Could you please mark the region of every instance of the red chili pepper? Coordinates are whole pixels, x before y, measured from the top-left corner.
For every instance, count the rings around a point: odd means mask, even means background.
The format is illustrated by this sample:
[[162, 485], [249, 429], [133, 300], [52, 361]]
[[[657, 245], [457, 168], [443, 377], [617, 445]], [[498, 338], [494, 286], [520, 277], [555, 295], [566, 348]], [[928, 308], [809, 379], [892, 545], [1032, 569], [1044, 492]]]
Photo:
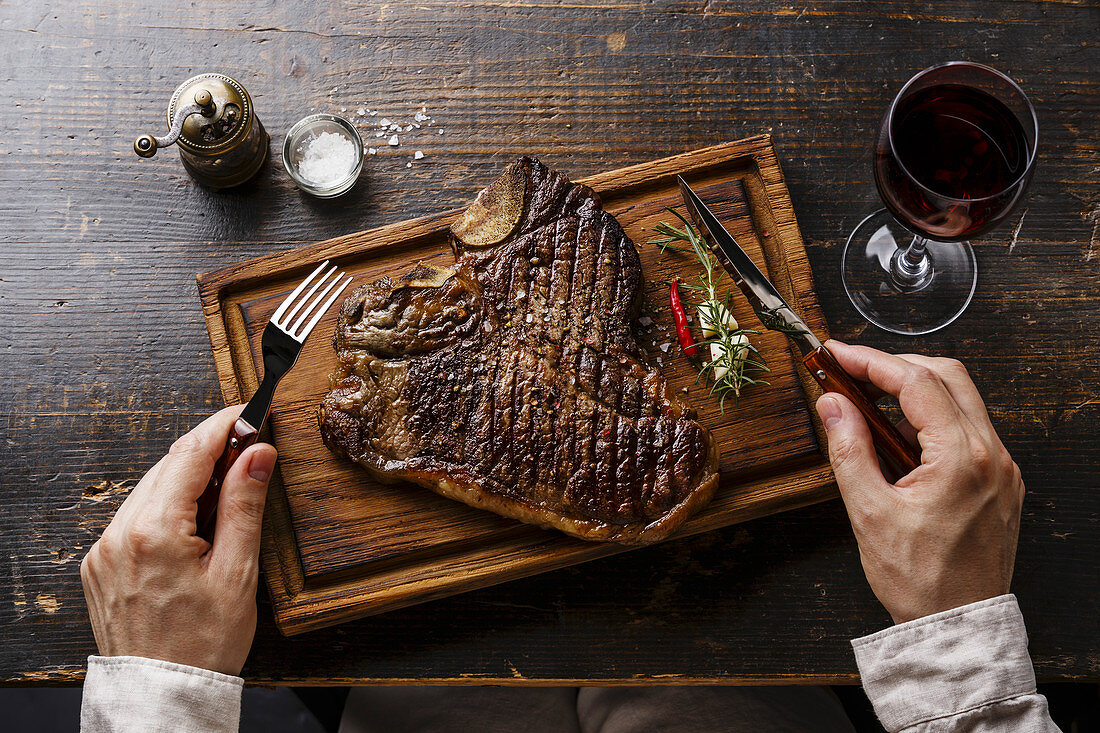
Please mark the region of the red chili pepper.
[[674, 319], [679, 342], [684, 353], [691, 357], [696, 356], [698, 351], [680, 297], [678, 285], [678, 279], [673, 279], [670, 288], [670, 304]]

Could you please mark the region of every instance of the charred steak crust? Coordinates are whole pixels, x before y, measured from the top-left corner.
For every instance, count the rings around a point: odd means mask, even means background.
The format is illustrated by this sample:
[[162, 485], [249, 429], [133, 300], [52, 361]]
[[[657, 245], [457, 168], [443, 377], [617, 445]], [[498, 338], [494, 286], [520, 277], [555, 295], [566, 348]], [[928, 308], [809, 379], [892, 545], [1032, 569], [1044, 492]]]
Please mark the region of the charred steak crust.
[[355, 461], [382, 481], [410, 481], [470, 505], [586, 539], [638, 544], [662, 540], [711, 498], [717, 486], [717, 448], [711, 435], [671, 390], [661, 374], [642, 362], [630, 328], [640, 306], [642, 275], [637, 250], [613, 216], [603, 211], [596, 193], [526, 156], [508, 167], [453, 226], [456, 264], [446, 269], [422, 264], [398, 280], [387, 278], [360, 287], [343, 302], [334, 339], [338, 362], [319, 410], [321, 433], [328, 448]]

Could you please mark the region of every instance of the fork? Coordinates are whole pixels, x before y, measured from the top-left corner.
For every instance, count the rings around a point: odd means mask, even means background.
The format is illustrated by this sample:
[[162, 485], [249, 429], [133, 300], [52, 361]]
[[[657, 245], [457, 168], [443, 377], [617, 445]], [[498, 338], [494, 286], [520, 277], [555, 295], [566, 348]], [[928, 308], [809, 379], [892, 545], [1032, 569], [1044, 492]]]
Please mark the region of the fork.
[[[230, 468], [244, 450], [255, 443], [267, 417], [276, 387], [281, 379], [294, 365], [308, 336], [339, 295], [351, 281], [351, 276], [346, 277], [334, 266], [313, 282], [329, 264], [327, 259], [313, 271], [279, 306], [264, 329], [261, 340], [264, 374], [261, 383], [233, 426], [207, 486], [197, 501], [197, 535], [212, 542], [221, 487]], [[308, 286], [309, 291], [299, 298]], [[343, 279], [342, 285], [333, 289]]]

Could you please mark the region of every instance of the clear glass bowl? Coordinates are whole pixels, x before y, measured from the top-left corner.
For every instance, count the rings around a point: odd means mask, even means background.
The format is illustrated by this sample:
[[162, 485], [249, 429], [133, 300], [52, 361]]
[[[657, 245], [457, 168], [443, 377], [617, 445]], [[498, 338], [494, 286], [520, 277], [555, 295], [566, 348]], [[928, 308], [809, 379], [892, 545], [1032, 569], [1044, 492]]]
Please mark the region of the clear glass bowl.
[[[363, 164], [363, 143], [358, 131], [351, 122], [339, 116], [323, 113], [319, 113], [305, 117], [292, 126], [285, 137], [282, 154], [284, 167], [298, 188], [314, 196], [321, 198], [333, 198], [346, 192], [354, 186], [362, 170]], [[304, 148], [310, 139], [325, 132], [339, 134], [351, 140], [355, 150], [355, 162], [346, 176], [333, 182], [321, 185], [304, 178], [299, 174], [298, 167], [304, 155]]]

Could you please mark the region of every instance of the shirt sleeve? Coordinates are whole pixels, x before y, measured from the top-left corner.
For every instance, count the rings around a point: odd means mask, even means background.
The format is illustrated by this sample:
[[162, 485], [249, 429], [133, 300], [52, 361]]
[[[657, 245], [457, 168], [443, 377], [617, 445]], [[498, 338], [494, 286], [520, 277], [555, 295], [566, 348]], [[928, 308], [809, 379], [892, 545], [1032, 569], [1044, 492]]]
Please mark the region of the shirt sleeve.
[[81, 713], [81, 733], [127, 733], [139, 731], [186, 733], [234, 733], [238, 732], [243, 679], [204, 669], [163, 661], [131, 656], [103, 657], [89, 656], [88, 670], [84, 684]]
[[990, 733], [994, 731], [1018, 731], [1032, 733], [1057, 733], [1058, 729], [1049, 716], [1046, 699], [1037, 693], [1033, 666], [1027, 650], [1027, 638], [1023, 619], [1015, 595], [1004, 595], [915, 620], [851, 641], [865, 690], [883, 726], [891, 733]]

